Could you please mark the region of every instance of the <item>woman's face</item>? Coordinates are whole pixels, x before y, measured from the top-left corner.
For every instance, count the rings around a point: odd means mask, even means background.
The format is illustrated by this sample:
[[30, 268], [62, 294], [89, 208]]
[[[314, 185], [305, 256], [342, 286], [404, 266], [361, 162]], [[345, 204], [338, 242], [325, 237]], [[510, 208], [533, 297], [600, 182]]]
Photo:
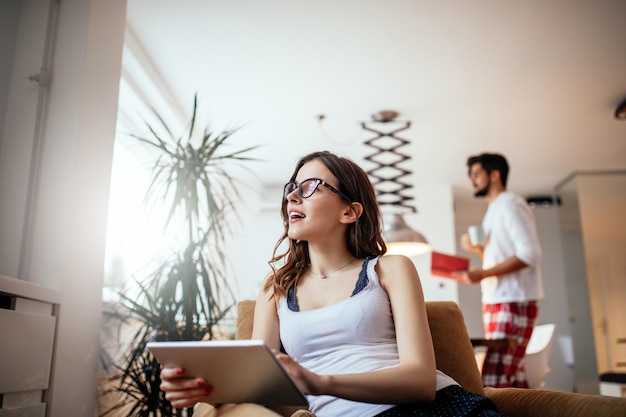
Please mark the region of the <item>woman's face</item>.
[[[288, 236], [290, 239], [301, 240], [310, 242], [333, 238], [338, 234], [343, 237], [346, 227], [342, 227], [341, 214], [345, 212], [348, 206], [345, 200], [337, 193], [320, 183], [312, 194], [307, 198], [301, 197], [297, 188], [287, 195]], [[320, 160], [313, 160], [303, 165], [296, 175], [295, 182], [299, 184], [308, 179], [315, 178], [325, 181], [329, 185], [337, 189], [339, 188], [338, 180]]]

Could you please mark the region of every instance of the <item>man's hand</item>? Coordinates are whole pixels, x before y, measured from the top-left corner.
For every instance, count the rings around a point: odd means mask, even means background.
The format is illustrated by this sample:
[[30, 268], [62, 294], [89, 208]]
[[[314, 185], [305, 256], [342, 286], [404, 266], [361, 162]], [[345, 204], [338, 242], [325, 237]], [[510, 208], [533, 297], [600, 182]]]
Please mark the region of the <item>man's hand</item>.
[[473, 252], [477, 254], [480, 258], [482, 258], [484, 249], [484, 245], [472, 245], [468, 235], [469, 234], [465, 233], [460, 237], [460, 245], [462, 249], [468, 252]]
[[454, 271], [452, 274], [460, 281], [467, 284], [474, 284], [480, 282], [484, 277], [484, 270], [481, 268], [471, 268], [470, 270]]

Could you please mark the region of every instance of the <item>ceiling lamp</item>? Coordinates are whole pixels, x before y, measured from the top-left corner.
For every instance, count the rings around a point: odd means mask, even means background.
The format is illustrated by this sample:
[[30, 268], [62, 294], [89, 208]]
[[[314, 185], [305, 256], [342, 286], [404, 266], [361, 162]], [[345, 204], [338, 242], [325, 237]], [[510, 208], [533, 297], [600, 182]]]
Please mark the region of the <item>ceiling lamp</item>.
[[384, 124], [396, 121], [399, 112], [391, 110], [383, 110], [372, 114], [372, 122], [361, 122], [362, 128], [367, 131], [375, 134], [375, 136], [365, 141], [365, 145], [369, 146], [375, 149], [374, 153], [364, 158], [376, 166], [367, 172], [376, 190], [377, 198], [383, 212], [384, 230], [384, 235], [388, 248], [387, 254], [402, 254], [408, 256], [414, 256], [429, 252], [431, 248], [424, 236], [420, 233], [410, 228], [403, 218], [404, 212], [417, 213], [416, 208], [409, 202], [414, 198], [405, 194], [413, 185], [403, 180], [403, 177], [410, 175], [410, 171], [399, 165], [403, 162], [410, 160], [410, 156], [399, 152], [400, 148], [409, 144], [409, 141], [396, 135], [412, 126], [410, 121], [392, 123], [393, 127], [389, 127]]
[[402, 214], [396, 212], [387, 224], [387, 221], [384, 232], [386, 241], [388, 242], [388, 249], [387, 254], [402, 254], [408, 256], [415, 256], [426, 253], [431, 251], [431, 248], [425, 237], [419, 232], [409, 227], [406, 223]]

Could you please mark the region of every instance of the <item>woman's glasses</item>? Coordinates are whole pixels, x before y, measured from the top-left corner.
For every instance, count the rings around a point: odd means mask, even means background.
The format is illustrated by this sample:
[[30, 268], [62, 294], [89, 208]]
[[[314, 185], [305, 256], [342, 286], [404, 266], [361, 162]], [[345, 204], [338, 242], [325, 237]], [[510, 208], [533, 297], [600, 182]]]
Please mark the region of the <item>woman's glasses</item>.
[[319, 185], [323, 185], [331, 191], [337, 194], [347, 201], [351, 203], [351, 199], [336, 188], [329, 184], [323, 180], [318, 178], [309, 178], [299, 183], [292, 181], [285, 184], [284, 189], [284, 198], [288, 200], [288, 195], [292, 193], [296, 188], [298, 191], [298, 195], [302, 198], [309, 198], [317, 189]]

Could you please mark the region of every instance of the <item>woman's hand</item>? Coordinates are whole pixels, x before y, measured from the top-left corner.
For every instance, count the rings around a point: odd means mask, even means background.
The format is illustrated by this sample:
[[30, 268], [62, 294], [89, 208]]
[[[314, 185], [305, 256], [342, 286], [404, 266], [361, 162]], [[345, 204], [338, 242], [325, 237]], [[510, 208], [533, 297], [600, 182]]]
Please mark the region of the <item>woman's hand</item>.
[[162, 381], [160, 387], [165, 394], [165, 398], [170, 402], [174, 408], [185, 408], [192, 407], [198, 402], [204, 399], [212, 393], [212, 387], [208, 386], [205, 381], [199, 378], [193, 378], [185, 376], [185, 371], [181, 368], [168, 368], [166, 367], [161, 370], [160, 376]]
[[272, 349], [272, 350], [276, 357], [295, 382], [299, 389], [306, 395], [321, 395], [324, 393], [322, 388], [324, 381], [323, 377], [308, 370], [299, 364], [289, 356]]

